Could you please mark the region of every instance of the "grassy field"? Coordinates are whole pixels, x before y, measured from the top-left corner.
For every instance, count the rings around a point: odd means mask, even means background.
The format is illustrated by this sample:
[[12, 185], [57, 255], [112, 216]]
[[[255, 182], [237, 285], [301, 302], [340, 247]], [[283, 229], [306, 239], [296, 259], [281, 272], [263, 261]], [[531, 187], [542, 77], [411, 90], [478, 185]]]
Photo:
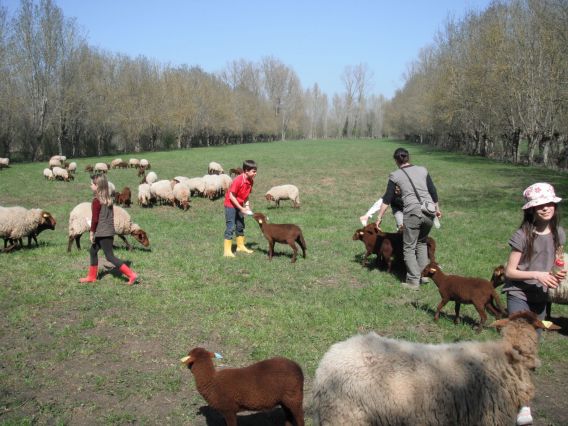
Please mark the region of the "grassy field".
[[[77, 204], [92, 198], [85, 166], [96, 159], [78, 159], [79, 171], [74, 182], [47, 182], [41, 176], [45, 163], [17, 164], [0, 172], [0, 206], [42, 207], [57, 218], [57, 229], [40, 234], [40, 247], [0, 254], [0, 424], [215, 424], [215, 416], [205, 417], [199, 410], [207, 404], [196, 391], [191, 373], [178, 360], [196, 345], [224, 354], [218, 365], [241, 366], [275, 355], [290, 357], [302, 365], [306, 377], [305, 406], [309, 408], [311, 386], [317, 364], [330, 345], [359, 332], [374, 330], [386, 336], [433, 343], [498, 338], [493, 328], [476, 335], [471, 324], [479, 318], [471, 305], [462, 307], [463, 324], [453, 325], [453, 304], [449, 304], [437, 324], [432, 317], [440, 296], [432, 283], [415, 292], [402, 289], [393, 275], [360, 266], [363, 244], [350, 238], [359, 226], [358, 218], [384, 192], [389, 172], [396, 168], [391, 154], [402, 142], [379, 140], [352, 141], [296, 141], [138, 154], [148, 159], [161, 180], [178, 175], [203, 176], [210, 161], [219, 162], [227, 169], [241, 165], [244, 159], [254, 159], [260, 165], [251, 202], [253, 210], [266, 213], [273, 223], [296, 223], [302, 227], [308, 248], [306, 258], [290, 264], [291, 249], [277, 244], [274, 260], [267, 261], [267, 244], [256, 223], [247, 219], [246, 238], [255, 253], [226, 260], [222, 255], [224, 223], [223, 200], [193, 199], [189, 212], [167, 206], [144, 209], [135, 204], [128, 212], [149, 235], [151, 251], [131, 240], [136, 249], [128, 252], [117, 237], [115, 255], [130, 261], [143, 280], [130, 288], [123, 279], [108, 273], [95, 284], [80, 284], [76, 281], [88, 271], [87, 235], [82, 238], [83, 250], [66, 253], [69, 211]], [[490, 278], [493, 267], [506, 261], [509, 251], [507, 240], [521, 222], [522, 189], [537, 181], [551, 181], [560, 196], [568, 197], [568, 176], [543, 169], [514, 166], [433, 150], [427, 146], [408, 145], [413, 164], [426, 165], [438, 189], [443, 215], [441, 228], [430, 233], [437, 242], [437, 259], [447, 273]], [[544, 365], [535, 373], [539, 382], [554, 382], [556, 371], [564, 366], [568, 351], [567, 334], [545, 334], [540, 353]], [[262, 196], [273, 185], [291, 183], [300, 188], [301, 209], [293, 209], [287, 201], [273, 209]], [[118, 188], [129, 185], [135, 194], [139, 179], [133, 169], [109, 171], [109, 178]], [[553, 316], [567, 326], [568, 306], [554, 305]], [[536, 417], [554, 425], [558, 421], [549, 411], [536, 407]], [[395, 230], [394, 217], [386, 214], [383, 229]], [[263, 424], [263, 416], [248, 416], [251, 424]], [[110, 156], [95, 161], [111, 161]]]

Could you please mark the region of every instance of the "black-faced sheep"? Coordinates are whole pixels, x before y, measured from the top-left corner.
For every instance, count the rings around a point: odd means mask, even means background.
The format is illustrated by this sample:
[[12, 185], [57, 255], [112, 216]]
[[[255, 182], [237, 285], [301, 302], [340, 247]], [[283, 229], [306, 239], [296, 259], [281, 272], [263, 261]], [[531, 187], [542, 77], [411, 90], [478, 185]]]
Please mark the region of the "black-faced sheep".
[[253, 218], [258, 224], [269, 245], [268, 252], [269, 260], [272, 260], [275, 242], [287, 244], [292, 248], [293, 254], [291, 262], [294, 263], [297, 257], [297, 251], [296, 242], [300, 245], [304, 259], [306, 256], [306, 244], [300, 227], [294, 224], [269, 224], [266, 217], [263, 213], [254, 213]]
[[200, 347], [191, 350], [187, 356], [181, 359], [182, 363], [186, 364], [193, 374], [197, 390], [206, 401], [210, 407], [218, 411], [224, 416], [227, 426], [237, 426], [237, 413], [246, 410], [259, 411], [273, 408], [280, 404], [286, 414], [287, 420], [292, 421], [298, 426], [304, 426], [303, 403], [303, 385], [304, 377], [301, 367], [293, 361], [282, 357], [278, 357], [264, 360], [243, 368], [227, 368], [216, 370], [212, 360], [216, 355]]
[[[73, 241], [76, 242], [77, 249], [80, 249], [80, 239], [82, 234], [90, 231], [90, 222], [92, 218], [91, 203], [83, 202], [74, 207], [70, 214], [69, 223], [68, 252], [71, 251]], [[129, 214], [122, 208], [118, 206], [113, 206], [114, 214], [114, 220], [115, 234], [119, 236], [125, 243], [129, 251], [133, 248], [126, 239], [125, 235], [131, 235], [145, 247], [149, 247], [149, 241], [146, 232], [140, 228], [140, 226], [132, 222]]]
[[[372, 332], [366, 335], [358, 335], [331, 346], [317, 367], [313, 388], [313, 402], [314, 424], [323, 426], [412, 425], [513, 426], [520, 407], [528, 405], [534, 396], [531, 372], [539, 365], [537, 328], [545, 329], [544, 325], [532, 312], [519, 312], [506, 319], [496, 321], [491, 325], [501, 329], [502, 338], [495, 341], [440, 344], [422, 344], [382, 337]], [[549, 329], [560, 329], [553, 324]]]
[[299, 191], [297, 187], [293, 185], [288, 184], [286, 185], [274, 186], [266, 192], [265, 196], [266, 200], [275, 202], [278, 208], [280, 200], [291, 200], [292, 204], [294, 208], [299, 208], [300, 204]]
[[23, 237], [28, 237], [28, 246], [31, 246], [31, 240], [33, 239], [38, 247], [37, 236], [45, 229], [55, 230], [56, 220], [50, 213], [40, 209], [28, 209], [18, 206], [14, 207], [0, 207], [0, 237], [4, 239], [4, 245], [5, 251], [10, 251], [18, 246], [22, 246], [22, 241]]
[[455, 324], [459, 323], [459, 314], [461, 304], [473, 304], [480, 316], [479, 331], [482, 327], [487, 319], [484, 309], [485, 307], [490, 311], [499, 319], [503, 313], [498, 295], [494, 287], [493, 283], [485, 279], [459, 276], [455, 275], [445, 275], [436, 262], [430, 262], [422, 271], [422, 277], [431, 277], [438, 289], [442, 299], [438, 305], [434, 318], [436, 322], [443, 307], [450, 301], [455, 301]]

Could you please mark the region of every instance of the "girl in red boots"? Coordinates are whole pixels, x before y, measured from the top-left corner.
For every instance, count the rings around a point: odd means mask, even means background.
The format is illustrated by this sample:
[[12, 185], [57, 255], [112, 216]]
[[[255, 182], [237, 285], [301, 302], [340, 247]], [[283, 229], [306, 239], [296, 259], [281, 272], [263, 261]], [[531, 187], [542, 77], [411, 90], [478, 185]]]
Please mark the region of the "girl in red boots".
[[83, 283], [88, 282], [94, 282], [97, 280], [98, 265], [98, 251], [102, 249], [107, 260], [120, 270], [128, 279], [128, 285], [134, 284], [137, 279], [137, 274], [132, 271], [123, 261], [114, 256], [113, 250], [114, 224], [113, 201], [110, 195], [107, 177], [103, 174], [91, 176], [91, 188], [94, 192], [94, 196], [91, 207], [92, 209], [92, 215], [89, 238], [92, 244], [90, 250], [90, 265], [87, 277], [78, 280]]

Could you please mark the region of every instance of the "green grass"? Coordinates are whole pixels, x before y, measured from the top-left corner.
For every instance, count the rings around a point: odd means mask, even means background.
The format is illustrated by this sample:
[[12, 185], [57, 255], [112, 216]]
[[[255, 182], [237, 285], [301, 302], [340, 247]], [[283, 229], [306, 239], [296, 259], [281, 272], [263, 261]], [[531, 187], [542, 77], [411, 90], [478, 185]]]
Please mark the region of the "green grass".
[[[126, 287], [125, 281], [108, 273], [94, 285], [79, 285], [76, 280], [87, 273], [87, 236], [82, 236], [83, 250], [66, 253], [68, 216], [74, 205], [91, 199], [88, 174], [82, 171], [86, 165], [115, 158], [81, 159], [75, 182], [46, 182], [41, 175], [45, 164], [17, 164], [0, 172], [0, 206], [42, 207], [57, 218], [57, 229], [40, 234], [40, 247], [0, 255], [0, 365], [0, 422], [7, 424], [75, 424], [85, 422], [100, 424], [206, 424], [198, 409], [206, 404], [195, 389], [191, 373], [179, 365], [179, 358], [198, 345], [223, 354], [221, 365], [240, 366], [277, 354], [297, 360], [306, 374], [306, 405], [317, 364], [329, 346], [358, 332], [373, 330], [388, 336], [431, 343], [498, 338], [490, 328], [477, 335], [468, 320], [455, 327], [451, 303], [437, 324], [431, 319], [440, 295], [432, 284], [416, 292], [402, 291], [395, 276], [360, 266], [363, 244], [350, 238], [359, 225], [358, 218], [384, 192], [389, 172], [395, 169], [392, 153], [402, 142], [369, 140], [361, 141], [301, 141], [255, 144], [134, 155], [149, 159], [160, 178], [203, 176], [210, 160], [219, 162], [227, 169], [240, 166], [244, 159], [254, 159], [260, 165], [251, 202], [254, 210], [266, 213], [273, 223], [296, 223], [302, 227], [308, 248], [306, 260], [300, 257], [295, 265], [290, 264], [291, 249], [278, 244], [273, 262], [267, 261], [267, 243], [256, 224], [247, 219], [246, 239], [256, 253], [228, 259], [222, 257], [224, 224], [223, 201], [194, 198], [189, 212], [166, 206], [143, 209], [135, 205], [128, 212], [149, 235], [152, 251], [145, 251], [131, 239], [136, 248], [129, 253], [117, 237], [115, 255], [130, 261], [143, 280], [138, 286]], [[489, 278], [493, 267], [506, 261], [509, 251], [507, 240], [521, 221], [522, 189], [539, 180], [553, 183], [561, 196], [568, 196], [567, 175], [542, 169], [515, 166], [433, 150], [426, 146], [410, 145], [413, 163], [427, 166], [438, 188], [443, 214], [441, 229], [430, 233], [437, 242], [437, 257], [446, 272]], [[546, 334], [541, 351], [543, 366], [537, 374], [548, 376], [568, 355], [568, 341], [563, 335]], [[302, 208], [293, 210], [286, 200], [279, 209], [271, 208], [262, 196], [272, 185], [291, 183], [299, 186]], [[139, 179], [132, 170], [110, 170], [109, 177], [118, 189], [128, 184], [135, 195]], [[477, 314], [471, 305], [462, 307], [462, 316], [477, 321]], [[552, 316], [567, 318], [568, 307], [555, 304]], [[384, 229], [395, 229], [394, 219], [387, 214]]]

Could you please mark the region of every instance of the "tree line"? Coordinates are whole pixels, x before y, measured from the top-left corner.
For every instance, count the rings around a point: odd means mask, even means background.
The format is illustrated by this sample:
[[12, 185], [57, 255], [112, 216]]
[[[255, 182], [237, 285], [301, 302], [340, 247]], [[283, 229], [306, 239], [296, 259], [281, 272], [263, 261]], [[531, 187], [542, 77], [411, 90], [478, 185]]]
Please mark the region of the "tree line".
[[417, 142], [430, 144], [446, 149], [519, 163], [540, 164], [550, 168], [568, 169], [568, 0], [498, 0], [493, 2], [482, 12], [469, 11], [461, 20], [450, 19], [438, 34], [433, 44], [423, 49], [407, 71], [403, 88], [399, 90], [385, 108], [385, 131]]
[[209, 73], [196, 66], [174, 67], [157, 63], [143, 56], [134, 58], [93, 48], [81, 33], [75, 20], [66, 17], [53, 0], [22, 0], [12, 17], [0, 3], [0, 155], [16, 161], [44, 160], [55, 153], [74, 157], [106, 155], [115, 153], [173, 149], [298, 138], [374, 137], [382, 136], [384, 97], [369, 96], [372, 75], [365, 64], [346, 67], [341, 77], [345, 87], [345, 93], [335, 94], [331, 100], [316, 84], [305, 91], [294, 69], [273, 57], [266, 57], [257, 63], [241, 59], [230, 61], [221, 72]]

